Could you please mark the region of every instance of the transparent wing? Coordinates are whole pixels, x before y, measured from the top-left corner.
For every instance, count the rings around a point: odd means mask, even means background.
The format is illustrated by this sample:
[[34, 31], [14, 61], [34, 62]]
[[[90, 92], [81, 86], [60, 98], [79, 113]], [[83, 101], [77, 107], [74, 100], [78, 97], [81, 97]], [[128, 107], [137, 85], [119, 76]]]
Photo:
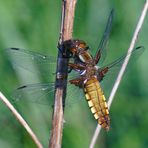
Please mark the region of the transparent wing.
[[31, 84], [25, 85], [20, 87], [15, 90], [14, 91], [12, 95], [12, 99], [15, 101], [26, 101], [42, 104], [47, 104], [51, 106], [52, 106], [54, 102], [53, 103], [54, 91], [55, 87], [54, 83], [47, 83], [43, 84], [38, 83], [36, 84]]
[[[40, 104], [47, 105], [51, 107], [53, 107], [54, 103], [54, 99], [55, 85], [54, 83], [47, 83], [41, 84], [43, 83], [39, 83], [35, 84], [30, 84], [22, 86], [18, 88], [13, 92], [12, 97], [14, 101], [25, 101], [32, 102]], [[84, 100], [83, 98], [84, 98], [83, 90], [78, 87], [75, 86], [69, 83], [68, 82], [67, 89], [67, 93], [65, 105], [70, 105], [79, 101]]]
[[67, 88], [67, 90], [66, 103], [64, 103], [68, 106], [72, 105], [76, 103], [79, 103], [81, 101], [85, 101], [85, 98], [83, 89], [69, 83], [68, 83]]
[[[9, 48], [7, 49], [6, 49], [8, 54], [11, 58], [12, 63], [14, 66], [18, 66], [31, 72], [39, 74], [43, 76], [48, 75], [48, 78], [50, 74], [54, 74], [56, 69], [56, 61], [57, 61], [55, 57], [43, 55], [39, 53], [26, 50], [18, 48]], [[34, 67], [36, 68], [35, 72], [33, 68]]]
[[[124, 60], [127, 55], [127, 54], [126, 54], [122, 55], [122, 56], [111, 63], [101, 68], [101, 69], [105, 69], [103, 68], [108, 67], [108, 68], [110, 71], [112, 67], [117, 66], [121, 66], [121, 64], [122, 64]], [[132, 52], [128, 54], [129, 56], [131, 53], [131, 59], [135, 58], [135, 56], [137, 56], [141, 55], [142, 52], [143, 54], [144, 48], [143, 46], [138, 46], [140, 47], [136, 47]]]
[[100, 57], [99, 58], [99, 62], [101, 62], [101, 64], [104, 60], [106, 56], [106, 45], [108, 41], [112, 26], [114, 11], [113, 9], [112, 9], [109, 16], [106, 27], [101, 40], [98, 47], [98, 52], [97, 50], [96, 56]]
[[[107, 69], [107, 71], [102, 81], [101, 80], [101, 85], [103, 88], [104, 91], [105, 89], [107, 93], [110, 93], [112, 87], [114, 83], [118, 73], [125, 58], [127, 54], [124, 54], [124, 55], [117, 59], [111, 63], [107, 65], [102, 67], [101, 69], [100, 67], [100, 71], [105, 70], [103, 69]], [[130, 63], [135, 60], [137, 59], [135, 58], [141, 55], [142, 52], [143, 54], [144, 48], [143, 46], [140, 46], [136, 48], [132, 51], [131, 56]]]
[[[8, 48], [7, 51], [7, 53], [11, 56], [12, 62], [14, 66], [18, 66], [29, 71], [34, 73], [35, 74], [39, 74], [43, 76], [47, 76], [46, 75], [50, 78], [52, 78], [49, 76], [55, 74], [56, 68], [56, 63], [57, 59], [54, 57], [48, 56], [48, 57], [39, 53], [34, 52], [18, 48]], [[13, 100], [18, 101], [26, 101], [33, 102], [41, 104], [46, 104], [50, 106], [53, 106], [54, 102], [54, 98], [55, 84], [53, 83], [40, 83], [36, 84], [30, 84], [22, 86], [18, 88], [13, 92], [12, 96]], [[67, 104], [71, 104], [82, 98], [82, 94], [79, 88], [70, 84], [68, 84], [67, 89], [67, 98], [70, 98], [66, 101], [66, 105], [68, 101], [69, 103]], [[32, 67], [35, 66], [36, 66], [37, 70], [34, 71]], [[76, 74], [73, 74], [70, 76], [75, 77]]]

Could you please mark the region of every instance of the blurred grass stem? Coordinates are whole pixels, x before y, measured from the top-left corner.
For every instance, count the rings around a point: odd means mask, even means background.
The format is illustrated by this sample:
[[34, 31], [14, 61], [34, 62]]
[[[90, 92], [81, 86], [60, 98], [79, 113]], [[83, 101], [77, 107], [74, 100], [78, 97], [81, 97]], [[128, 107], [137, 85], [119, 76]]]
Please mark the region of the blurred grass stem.
[[[148, 7], [148, 0], [146, 0], [146, 1], [143, 8], [139, 19], [137, 25], [132, 39], [129, 47], [127, 53], [127, 55], [123, 63], [118, 75], [114, 85], [110, 94], [110, 96], [108, 102], [108, 107], [110, 108], [114, 98], [116, 92], [122, 79], [124, 73], [128, 63], [131, 56], [131, 54], [134, 48], [136, 42], [138, 38], [138, 35], [142, 27], [145, 17], [147, 13]], [[96, 129], [93, 136], [90, 144], [90, 148], [94, 148], [96, 142], [100, 132], [101, 128], [101, 126], [99, 125], [97, 125]]]
[[42, 144], [40, 142], [32, 130], [27, 123], [23, 118], [17, 111], [9, 101], [2, 93], [1, 91], [0, 93], [0, 98], [10, 110], [16, 118], [20, 123], [26, 130], [31, 137], [32, 139], [35, 143], [38, 148], [43, 148]]

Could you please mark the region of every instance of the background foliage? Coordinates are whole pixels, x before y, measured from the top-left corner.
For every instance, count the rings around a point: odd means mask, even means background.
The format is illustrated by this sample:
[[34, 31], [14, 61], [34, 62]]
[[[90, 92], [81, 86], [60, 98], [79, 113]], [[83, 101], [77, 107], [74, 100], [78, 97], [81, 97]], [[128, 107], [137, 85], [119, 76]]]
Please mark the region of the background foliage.
[[[39, 81], [33, 74], [27, 72], [27, 77], [20, 72], [15, 72], [12, 67], [9, 58], [5, 52], [5, 48], [12, 47], [18, 47], [43, 53], [47, 55], [56, 55], [57, 51], [57, 43], [59, 35], [60, 20], [61, 6], [61, 2], [57, 0], [24, 0], [6, 0], [4, 1], [0, 1], [0, 82], [0, 89], [12, 102], [10, 95], [14, 88], [23, 84]], [[120, 86], [110, 111], [111, 121], [111, 130], [107, 133], [103, 130], [102, 130], [99, 138], [96, 147], [120, 148], [124, 147], [128, 148], [132, 147], [137, 148], [146, 148], [148, 144], [148, 126], [148, 80], [147, 76], [148, 70], [147, 62], [148, 48], [147, 40], [148, 26], [148, 19], [146, 19], [138, 40], [137, 45], [143, 45], [146, 49], [137, 61], [137, 59], [133, 60]], [[78, 0], [75, 19], [74, 30], [74, 38], [84, 39], [90, 45], [93, 54], [97, 47], [101, 38], [110, 10], [114, 7], [115, 13], [112, 32], [110, 37], [108, 47], [107, 60], [111, 61], [125, 52], [129, 45], [134, 30], [142, 8], [143, 8], [144, 0], [138, 1], [133, 0], [129, 1], [115, 0], [96, 0], [90, 1]], [[93, 118], [85, 101], [80, 103], [76, 103], [70, 107], [65, 108], [65, 118], [66, 122], [64, 128], [63, 147], [75, 147], [79, 148], [88, 147], [92, 135], [97, 123]], [[19, 124], [2, 102], [0, 102], [0, 148], [36, 147], [24, 129]], [[24, 104], [20, 102], [15, 102], [14, 105], [31, 126], [45, 147], [47, 148], [50, 132], [51, 111], [48, 106], [28, 102]]]

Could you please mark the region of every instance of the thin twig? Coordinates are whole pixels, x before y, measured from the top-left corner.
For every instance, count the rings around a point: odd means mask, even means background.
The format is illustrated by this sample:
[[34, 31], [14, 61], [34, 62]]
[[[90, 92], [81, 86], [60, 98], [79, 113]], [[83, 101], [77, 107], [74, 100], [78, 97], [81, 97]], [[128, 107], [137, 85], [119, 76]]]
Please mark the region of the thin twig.
[[[61, 147], [62, 139], [63, 124], [64, 118], [63, 104], [63, 100], [65, 100], [66, 84], [62, 83], [65, 85], [56, 88], [55, 95], [54, 113], [53, 114], [52, 127], [50, 140], [49, 144], [49, 148], [59, 148]], [[64, 41], [72, 38], [73, 27], [74, 15], [76, 3], [76, 0], [62, 0], [62, 15], [61, 26], [59, 42], [58, 44], [60, 44]], [[60, 62], [60, 58], [58, 58], [57, 71], [57, 76], [56, 80], [58, 80], [58, 72], [60, 73], [61, 69], [65, 67], [69, 67], [68, 66], [68, 59], [63, 62], [62, 59]], [[64, 80], [66, 83], [67, 74], [65, 76], [65, 80]], [[57, 56], [61, 56], [61, 55], [60, 51], [58, 54], [60, 54]], [[68, 70], [68, 68], [67, 68], [67, 72]]]
[[[142, 27], [145, 17], [147, 13], [148, 7], [148, 0], [146, 0], [145, 4], [140, 17], [137, 24], [134, 34], [129, 47], [127, 53], [127, 55], [123, 63], [118, 75], [114, 85], [110, 94], [110, 96], [108, 102], [108, 107], [110, 108], [114, 98], [116, 92], [118, 88], [124, 73], [127, 65], [131, 56], [131, 54], [134, 48], [136, 42], [138, 38], [138, 33], [139, 35], [140, 30]], [[90, 144], [90, 148], [94, 148], [94, 146], [96, 142], [97, 138], [99, 135], [101, 128], [100, 124], [99, 126], [98, 124], [97, 126], [93, 136]]]
[[35, 143], [38, 148], [43, 148], [42, 144], [40, 142], [32, 130], [27, 123], [17, 111], [13, 106], [4, 95], [0, 92], [0, 98], [10, 110], [16, 118], [20, 123], [26, 130], [31, 137], [32, 139]]

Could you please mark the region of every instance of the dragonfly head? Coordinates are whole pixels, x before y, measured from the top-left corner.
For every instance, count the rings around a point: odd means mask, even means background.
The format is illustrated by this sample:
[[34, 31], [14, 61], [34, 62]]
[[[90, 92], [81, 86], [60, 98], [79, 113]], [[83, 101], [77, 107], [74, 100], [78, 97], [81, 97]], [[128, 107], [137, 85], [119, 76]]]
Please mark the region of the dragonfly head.
[[74, 39], [72, 41], [71, 39], [71, 44], [70, 51], [71, 51], [73, 55], [78, 55], [82, 53], [80, 52], [88, 51], [89, 48], [87, 44], [85, 44], [87, 43], [82, 40]]
[[71, 55], [68, 57], [72, 57], [77, 59], [75, 60], [80, 60], [82, 62], [86, 62], [86, 60], [88, 60], [92, 59], [92, 57], [90, 53], [88, 52], [89, 50], [89, 46], [82, 40], [75, 39], [71, 39], [69, 40], [64, 41], [61, 45], [58, 46], [58, 47], [62, 52], [64, 55]]

